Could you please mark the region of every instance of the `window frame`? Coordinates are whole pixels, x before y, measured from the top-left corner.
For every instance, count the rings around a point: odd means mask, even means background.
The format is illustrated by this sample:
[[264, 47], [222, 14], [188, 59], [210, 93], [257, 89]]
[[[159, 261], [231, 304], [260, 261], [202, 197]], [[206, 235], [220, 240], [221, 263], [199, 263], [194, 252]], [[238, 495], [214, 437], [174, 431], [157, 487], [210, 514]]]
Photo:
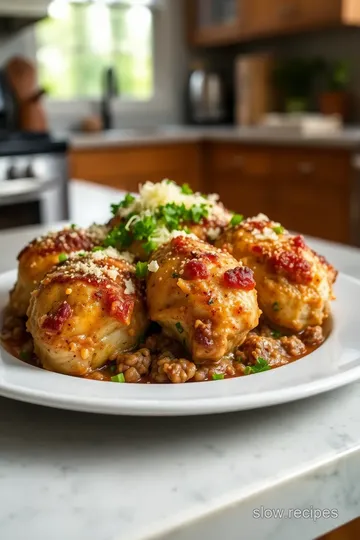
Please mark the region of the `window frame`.
[[[154, 69], [153, 94], [149, 99], [141, 100], [121, 98], [121, 77], [119, 80], [120, 96], [113, 99], [113, 108], [114, 114], [120, 117], [124, 115], [135, 119], [145, 113], [150, 114], [166, 113], [171, 111], [174, 106], [174, 102], [171, 82], [174, 68], [173, 61], [174, 45], [171, 38], [174, 15], [172, 11], [173, 4], [171, 0], [162, 1], [161, 7], [155, 5], [151, 8], [153, 12], [153, 39]], [[71, 100], [45, 99], [45, 109], [52, 118], [70, 116], [75, 120], [100, 112], [101, 95], [99, 99], [93, 98], [80, 98]]]

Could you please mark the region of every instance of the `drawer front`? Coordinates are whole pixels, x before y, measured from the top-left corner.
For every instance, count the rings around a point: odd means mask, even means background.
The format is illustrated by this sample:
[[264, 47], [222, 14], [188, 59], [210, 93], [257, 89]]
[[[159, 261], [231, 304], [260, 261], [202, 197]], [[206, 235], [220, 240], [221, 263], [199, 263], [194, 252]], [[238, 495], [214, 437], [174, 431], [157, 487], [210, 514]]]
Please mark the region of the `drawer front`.
[[267, 175], [271, 169], [271, 152], [266, 149], [247, 147], [246, 145], [222, 143], [213, 145], [210, 149], [209, 158], [212, 168], [218, 171], [236, 171], [243, 174], [249, 175], [260, 176]]
[[199, 146], [194, 144], [185, 144], [183, 145], [173, 145], [138, 147], [128, 147], [87, 150], [75, 150], [71, 152], [70, 159], [71, 176], [75, 178], [81, 178], [126, 189], [139, 179], [142, 183], [147, 180], [160, 181], [164, 178], [169, 178], [181, 183], [187, 182], [192, 184], [196, 189], [200, 189], [200, 171], [201, 159]]
[[328, 183], [335, 186], [341, 185], [350, 173], [350, 158], [348, 153], [336, 150], [313, 150], [309, 149], [303, 150], [284, 150], [280, 151], [277, 149], [273, 155], [274, 164], [273, 169], [273, 173], [275, 177], [279, 176], [288, 178], [289, 183], [292, 178], [301, 178], [303, 182], [310, 182], [318, 184], [325, 188]]

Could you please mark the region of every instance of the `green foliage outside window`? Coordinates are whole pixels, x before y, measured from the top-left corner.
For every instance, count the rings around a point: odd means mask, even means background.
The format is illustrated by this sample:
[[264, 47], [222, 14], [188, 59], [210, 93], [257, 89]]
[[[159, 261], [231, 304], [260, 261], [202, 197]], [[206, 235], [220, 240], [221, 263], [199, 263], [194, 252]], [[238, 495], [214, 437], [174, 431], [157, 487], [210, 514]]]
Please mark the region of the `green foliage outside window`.
[[153, 91], [153, 15], [149, 8], [142, 6], [127, 7], [116, 5], [92, 4], [68, 4], [59, 17], [46, 19], [36, 25], [37, 51], [40, 84], [46, 88], [51, 98], [61, 100], [68, 100], [80, 98], [99, 98], [102, 92], [102, 77], [104, 69], [111, 66], [116, 68], [121, 98], [127, 99], [144, 100], [151, 98]]

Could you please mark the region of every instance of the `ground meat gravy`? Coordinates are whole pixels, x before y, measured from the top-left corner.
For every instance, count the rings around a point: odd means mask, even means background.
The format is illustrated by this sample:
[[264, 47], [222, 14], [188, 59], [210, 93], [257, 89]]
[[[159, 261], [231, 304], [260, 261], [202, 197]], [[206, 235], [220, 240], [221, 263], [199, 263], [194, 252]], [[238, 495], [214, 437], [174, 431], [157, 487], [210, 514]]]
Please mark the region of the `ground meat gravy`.
[[[304, 331], [298, 334], [290, 333], [281, 329], [271, 328], [265, 321], [261, 321], [258, 327], [248, 335], [244, 343], [232, 354], [228, 355], [215, 364], [197, 365], [193, 363], [180, 344], [158, 332], [154, 332], [147, 336], [137, 350], [126, 353], [122, 353], [110, 359], [105, 366], [85, 376], [85, 378], [96, 380], [111, 381], [111, 377], [120, 373], [124, 374], [124, 382], [141, 383], [178, 383], [230, 378], [252, 374], [251, 367], [255, 365], [258, 358], [265, 359], [271, 369], [279, 367], [301, 358], [311, 353], [322, 344], [331, 331], [331, 318], [322, 326], [309, 327]], [[32, 365], [41, 368], [39, 360], [34, 353], [32, 339], [25, 329], [25, 320], [6, 313], [1, 338], [1, 342], [7, 351], [15, 357]]]

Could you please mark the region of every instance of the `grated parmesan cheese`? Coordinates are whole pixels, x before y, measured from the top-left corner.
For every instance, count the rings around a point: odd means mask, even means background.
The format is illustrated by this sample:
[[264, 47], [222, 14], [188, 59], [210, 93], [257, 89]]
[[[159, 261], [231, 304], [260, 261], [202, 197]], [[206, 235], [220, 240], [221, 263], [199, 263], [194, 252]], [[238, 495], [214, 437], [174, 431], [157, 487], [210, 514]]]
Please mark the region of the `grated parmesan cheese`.
[[131, 294], [135, 293], [135, 288], [133, 282], [129, 279], [128, 279], [124, 281], [125, 285], [125, 288], [124, 293], [127, 294]]
[[[169, 203], [184, 204], [186, 208], [190, 208], [195, 205], [207, 205], [210, 215], [213, 209], [217, 204], [219, 196], [215, 194], [210, 195], [206, 198], [199, 193], [188, 194], [182, 193], [181, 187], [174, 183], [166, 180], [157, 183], [147, 182], [139, 187], [139, 196], [126, 208], [118, 208], [118, 216], [125, 217], [134, 212], [138, 214], [147, 211], [153, 211], [160, 206], [165, 205]], [[133, 216], [132, 220], [136, 221], [136, 216]]]
[[211, 228], [207, 229], [206, 233], [208, 238], [211, 240], [215, 240], [220, 237], [221, 231], [220, 227], [213, 227], [215, 228]]
[[148, 264], [148, 270], [151, 272], [156, 273], [159, 269], [159, 265], [157, 261], [155, 260]]

